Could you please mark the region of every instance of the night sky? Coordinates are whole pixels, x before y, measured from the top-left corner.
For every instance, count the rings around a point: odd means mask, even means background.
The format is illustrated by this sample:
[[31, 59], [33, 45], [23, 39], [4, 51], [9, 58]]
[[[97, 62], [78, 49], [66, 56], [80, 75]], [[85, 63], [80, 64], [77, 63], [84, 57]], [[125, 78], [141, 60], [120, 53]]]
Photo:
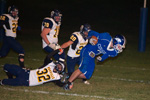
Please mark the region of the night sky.
[[[81, 24], [87, 23], [91, 24], [93, 30], [100, 32], [109, 32], [112, 34], [116, 34], [116, 33], [120, 34], [125, 34], [125, 36], [130, 37], [138, 36], [139, 32], [140, 12], [140, 8], [142, 8], [144, 3], [144, 0], [7, 0], [7, 3], [6, 8], [10, 5], [15, 5], [19, 8], [20, 24], [24, 29], [39, 29], [39, 31], [41, 27], [41, 23], [43, 19], [43, 18], [50, 15], [51, 10], [56, 9], [60, 10], [63, 14], [62, 21], [61, 31], [65, 33], [66, 34], [70, 34], [74, 31], [78, 31]], [[148, 15], [147, 28], [147, 35], [149, 35], [150, 34], [149, 27], [150, 20], [148, 19], [150, 18]], [[150, 2], [149, 0], [147, 0], [147, 6], [149, 9]]]

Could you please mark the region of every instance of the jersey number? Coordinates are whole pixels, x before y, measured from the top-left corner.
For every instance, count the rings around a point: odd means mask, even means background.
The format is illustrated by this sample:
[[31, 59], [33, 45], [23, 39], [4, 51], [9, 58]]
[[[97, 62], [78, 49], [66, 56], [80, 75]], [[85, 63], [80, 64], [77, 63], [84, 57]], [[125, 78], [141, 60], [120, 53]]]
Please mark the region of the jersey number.
[[37, 72], [38, 78], [38, 82], [41, 82], [43, 79], [45, 81], [50, 79], [50, 75], [46, 73], [48, 73], [48, 70], [45, 68], [44, 70], [40, 72], [38, 70]]
[[12, 29], [13, 33], [17, 33], [16, 32], [18, 25], [17, 23], [13, 23], [12, 25]]
[[75, 39], [77, 38], [73, 35], [69, 38], [73, 41], [77, 40]]
[[60, 26], [56, 26], [54, 38], [57, 38], [59, 33]]
[[81, 50], [83, 47], [84, 46], [80, 46], [78, 50], [76, 51], [76, 55], [79, 55]]

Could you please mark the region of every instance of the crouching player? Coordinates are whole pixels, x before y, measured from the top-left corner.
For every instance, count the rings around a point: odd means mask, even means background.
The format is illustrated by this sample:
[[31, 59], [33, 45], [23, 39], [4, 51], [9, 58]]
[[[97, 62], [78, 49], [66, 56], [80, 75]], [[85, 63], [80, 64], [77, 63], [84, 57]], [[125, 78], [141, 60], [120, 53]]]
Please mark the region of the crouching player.
[[[65, 82], [65, 78], [63, 77], [67, 77], [64, 75], [66, 75], [64, 71], [63, 73], [65, 67], [64, 63], [55, 61], [52, 61], [51, 57], [56, 53], [58, 53], [58, 50], [55, 50], [55, 51], [51, 53], [46, 57], [45, 61], [46, 63], [46, 59], [51, 59], [51, 62], [50, 62], [46, 65], [37, 69], [31, 70], [22, 69], [22, 68], [16, 65], [5, 64], [4, 67], [4, 71], [7, 72], [8, 78], [9, 79], [5, 79], [1, 80], [1, 85], [19, 86], [34, 86], [43, 84], [47, 82], [60, 80], [62, 83]], [[16, 78], [13, 78], [13, 76], [16, 76]]]
[[[89, 39], [89, 44], [88, 44], [81, 50], [80, 55], [80, 65], [78, 69], [74, 71], [70, 78], [69, 78], [67, 83], [64, 85], [63, 89], [68, 90], [70, 90], [73, 86], [73, 81], [78, 78], [86, 79], [90, 79], [94, 71], [95, 67], [95, 57], [97, 56], [98, 61], [102, 62], [103, 61], [109, 57], [114, 57], [118, 55], [118, 53], [122, 52], [125, 47], [125, 43], [126, 43], [125, 37], [121, 35], [116, 35], [112, 40], [112, 38], [109, 33], [98, 33], [94, 31], [90, 31], [88, 35], [93, 37]], [[103, 56], [99, 56], [97, 55], [103, 54], [101, 55]], [[92, 36], [93, 35], [95, 36]]]

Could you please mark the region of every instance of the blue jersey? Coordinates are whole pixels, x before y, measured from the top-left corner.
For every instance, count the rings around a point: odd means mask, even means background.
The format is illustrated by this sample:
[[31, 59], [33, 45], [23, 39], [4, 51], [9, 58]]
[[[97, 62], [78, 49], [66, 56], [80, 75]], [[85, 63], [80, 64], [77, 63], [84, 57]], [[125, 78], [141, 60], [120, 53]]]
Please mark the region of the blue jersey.
[[106, 33], [99, 33], [94, 31], [90, 31], [88, 35], [89, 36], [93, 36], [93, 35], [97, 37], [98, 39], [98, 43], [97, 44], [93, 46], [93, 45], [89, 44], [83, 48], [86, 48], [88, 51], [90, 56], [93, 57], [98, 56], [96, 55], [104, 54], [100, 57], [102, 58], [101, 61], [103, 61], [109, 57], [113, 57], [117, 56], [118, 53], [116, 51], [112, 46], [111, 48], [111, 44], [112, 38], [109, 33], [105, 32]]

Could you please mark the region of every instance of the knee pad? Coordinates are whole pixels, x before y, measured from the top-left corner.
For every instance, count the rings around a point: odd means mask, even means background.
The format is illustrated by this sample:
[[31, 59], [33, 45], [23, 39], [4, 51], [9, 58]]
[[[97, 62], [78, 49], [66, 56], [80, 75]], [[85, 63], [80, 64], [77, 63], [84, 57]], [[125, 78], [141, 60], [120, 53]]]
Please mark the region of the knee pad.
[[[20, 59], [24, 59], [24, 54], [20, 54], [18, 57], [19, 62], [20, 60]], [[21, 61], [21, 62], [22, 62], [23, 61]]]
[[[24, 65], [24, 54], [20, 54], [18, 58], [19, 63], [20, 67], [22, 67], [23, 69]], [[23, 59], [23, 60], [22, 61], [22, 59]]]

